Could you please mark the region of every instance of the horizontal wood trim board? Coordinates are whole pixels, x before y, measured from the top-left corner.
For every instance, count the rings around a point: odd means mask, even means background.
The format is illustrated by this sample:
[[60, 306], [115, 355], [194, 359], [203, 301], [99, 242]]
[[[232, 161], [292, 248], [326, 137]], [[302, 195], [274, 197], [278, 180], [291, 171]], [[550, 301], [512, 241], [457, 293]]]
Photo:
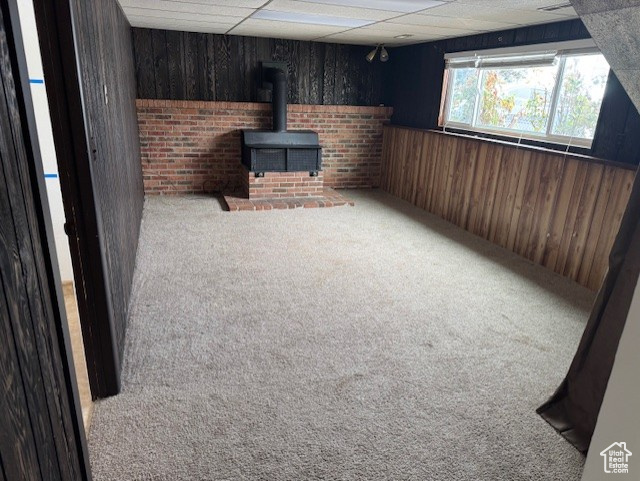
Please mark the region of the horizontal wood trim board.
[[[156, 99], [137, 99], [136, 104], [137, 108], [193, 109], [215, 109], [219, 110], [224, 109], [233, 110], [235, 109], [245, 111], [251, 110], [256, 112], [269, 111], [273, 110], [270, 102], [233, 102], [211, 101], [174, 100]], [[391, 116], [393, 112], [393, 108], [388, 106], [368, 106], [346, 105], [325, 105], [303, 104], [287, 104], [287, 111], [290, 113], [321, 113], [342, 114], [346, 113], [376, 115], [384, 115]]]
[[436, 132], [387, 126], [384, 131], [381, 187], [386, 191], [488, 240], [571, 279], [592, 290], [598, 289], [608, 269], [608, 257], [626, 207], [635, 175], [635, 171], [616, 166], [590, 162], [572, 155], [527, 149]]

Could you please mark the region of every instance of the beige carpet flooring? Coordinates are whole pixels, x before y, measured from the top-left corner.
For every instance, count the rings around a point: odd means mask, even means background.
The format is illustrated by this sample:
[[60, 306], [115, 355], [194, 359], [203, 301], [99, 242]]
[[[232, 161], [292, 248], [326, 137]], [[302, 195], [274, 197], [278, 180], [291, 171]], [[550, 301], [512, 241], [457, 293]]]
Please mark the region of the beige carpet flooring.
[[151, 198], [146, 201], [127, 336], [122, 394], [96, 403], [89, 441], [95, 480], [451, 480], [462, 481], [579, 480], [584, 459], [534, 412], [554, 390], [566, 372], [582, 332], [593, 295], [582, 287], [381, 192], [349, 192], [356, 207], [232, 213], [222, 211], [220, 201], [212, 198]]

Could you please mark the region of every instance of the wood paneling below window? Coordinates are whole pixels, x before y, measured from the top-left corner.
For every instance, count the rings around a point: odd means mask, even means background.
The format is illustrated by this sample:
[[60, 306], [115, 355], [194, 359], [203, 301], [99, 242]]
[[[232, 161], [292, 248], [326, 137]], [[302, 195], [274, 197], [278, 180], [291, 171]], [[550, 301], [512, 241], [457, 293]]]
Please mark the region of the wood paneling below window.
[[469, 231], [594, 290], [598, 289], [608, 268], [608, 257], [628, 201], [636, 170], [618, 164], [599, 162], [583, 156], [568, 155], [543, 149], [528, 148], [446, 133], [389, 126], [385, 128], [383, 145], [382, 189]]

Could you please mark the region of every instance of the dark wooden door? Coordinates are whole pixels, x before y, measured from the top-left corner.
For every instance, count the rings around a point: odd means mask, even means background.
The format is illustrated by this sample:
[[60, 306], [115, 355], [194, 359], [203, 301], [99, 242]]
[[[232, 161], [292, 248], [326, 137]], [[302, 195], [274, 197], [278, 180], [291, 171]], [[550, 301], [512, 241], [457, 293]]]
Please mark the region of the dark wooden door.
[[68, 334], [64, 315], [60, 308], [59, 277], [53, 268], [56, 262], [51, 239], [51, 226], [43, 212], [46, 206], [43, 176], [33, 125], [33, 119], [15, 2], [4, 2], [0, 3], [0, 411], [0, 481], [41, 480], [87, 480], [90, 476], [86, 459], [86, 445], [79, 419], [75, 381], [68, 354]]

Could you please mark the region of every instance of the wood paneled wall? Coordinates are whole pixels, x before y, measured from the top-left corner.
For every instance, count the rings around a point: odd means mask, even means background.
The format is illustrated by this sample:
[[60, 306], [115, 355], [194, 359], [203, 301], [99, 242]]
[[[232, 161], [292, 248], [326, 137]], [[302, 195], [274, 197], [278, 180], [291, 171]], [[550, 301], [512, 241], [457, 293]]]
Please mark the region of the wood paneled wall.
[[[445, 63], [444, 54], [450, 52], [506, 47], [590, 38], [588, 31], [580, 19], [532, 26], [443, 40], [393, 49], [385, 73], [385, 103], [394, 107], [393, 124], [425, 129], [437, 128], [440, 109]], [[615, 75], [611, 72], [607, 86], [593, 144], [591, 149], [573, 148], [573, 151], [591, 155], [599, 158], [636, 165], [640, 164], [640, 115]]]
[[73, 418], [74, 400], [68, 375], [69, 369], [63, 346], [61, 305], [57, 304], [53, 268], [49, 253], [53, 248], [51, 225], [45, 218], [42, 201], [47, 196], [37, 148], [33, 149], [27, 122], [28, 86], [23, 61], [23, 83], [19, 75], [17, 46], [13, 36], [17, 28], [17, 2], [12, 0], [0, 4], [0, 138], [0, 480], [57, 480], [66, 481], [87, 479], [81, 456], [78, 419]]
[[389, 126], [385, 128], [383, 146], [382, 183], [383, 189], [471, 232], [563, 275], [594, 291], [599, 287], [608, 268], [608, 257], [627, 203], [636, 171], [625, 166], [595, 162], [583, 157], [562, 154], [546, 150], [515, 146], [505, 143], [446, 133]]
[[97, 2], [88, 2], [84, 0], [72, 0], [76, 21], [75, 27], [84, 99], [84, 113], [91, 154], [91, 174], [98, 213], [102, 245], [105, 258], [108, 293], [116, 336], [116, 349], [121, 358], [123, 351], [129, 301], [137, 249], [144, 197], [136, 106], [136, 82], [131, 27], [116, 0], [104, 0]]
[[382, 99], [382, 70], [385, 66], [379, 62], [368, 63], [364, 57], [372, 49], [366, 46], [346, 45], [303, 41], [133, 28], [133, 35], [139, 98], [148, 99], [225, 101], [247, 102], [256, 100], [257, 80], [260, 61], [279, 61], [288, 63], [288, 102], [298, 104], [353, 105], [378, 106]]

